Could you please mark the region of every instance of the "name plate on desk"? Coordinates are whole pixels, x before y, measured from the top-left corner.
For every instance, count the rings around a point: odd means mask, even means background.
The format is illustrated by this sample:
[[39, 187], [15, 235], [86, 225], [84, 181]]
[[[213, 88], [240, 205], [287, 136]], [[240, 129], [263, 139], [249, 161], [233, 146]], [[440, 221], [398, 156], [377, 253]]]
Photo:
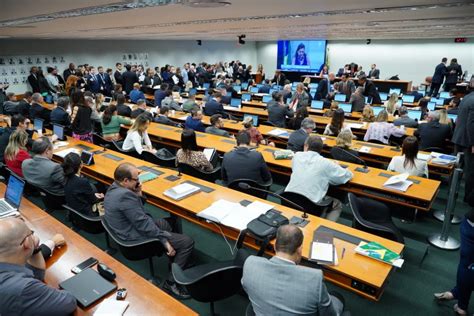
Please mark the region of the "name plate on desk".
[[369, 147], [375, 148], [379, 148], [380, 149], [385, 147], [383, 146], [369, 143], [358, 143], [359, 145]]
[[229, 139], [221, 139], [221, 142], [223, 142], [235, 145], [237, 143], [233, 140]]
[[173, 128], [171, 127], [157, 124], [156, 127], [163, 130], [173, 130]]
[[74, 146], [77, 147], [87, 151], [91, 151], [93, 148], [86, 145], [81, 144], [78, 144]]
[[193, 181], [188, 180], [183, 182], [200, 188], [200, 190], [206, 193], [209, 193], [214, 191], [215, 189], [208, 187], [204, 185], [193, 182]]
[[356, 169], [355, 167], [355, 171], [363, 173], [367, 173], [371, 170], [370, 169], [361, 167], [357, 167]]
[[108, 154], [103, 154], [102, 157], [105, 157], [111, 159], [115, 161], [119, 161], [123, 160], [123, 158], [116, 156], [112, 154], [110, 154], [106, 153]]

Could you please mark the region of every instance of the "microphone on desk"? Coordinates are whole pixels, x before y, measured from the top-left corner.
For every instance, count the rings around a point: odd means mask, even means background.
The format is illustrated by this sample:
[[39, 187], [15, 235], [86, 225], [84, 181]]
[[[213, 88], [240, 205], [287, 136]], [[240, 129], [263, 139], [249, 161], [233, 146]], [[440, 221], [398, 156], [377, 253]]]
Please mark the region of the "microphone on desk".
[[356, 159], [357, 160], [362, 162], [363, 166], [364, 169], [368, 169], [368, 167], [365, 161], [359, 157], [346, 150], [343, 149], [341, 150], [344, 150], [345, 154], [347, 154], [352, 157]]
[[286, 202], [291, 205], [292, 205], [292, 207], [299, 210], [303, 212], [302, 217], [303, 218], [308, 218], [308, 216], [303, 208], [297, 204], [287, 199], [276, 193], [263, 189], [252, 186], [247, 183], [241, 182], [240, 181], [238, 185], [240, 189], [247, 190], [252, 189], [257, 191], [264, 192], [280, 199]]

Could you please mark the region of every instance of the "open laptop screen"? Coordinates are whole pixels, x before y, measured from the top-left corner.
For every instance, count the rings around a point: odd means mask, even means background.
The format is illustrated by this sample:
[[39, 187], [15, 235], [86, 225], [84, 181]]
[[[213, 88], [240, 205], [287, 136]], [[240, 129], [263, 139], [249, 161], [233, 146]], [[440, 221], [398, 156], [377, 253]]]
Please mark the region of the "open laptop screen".
[[411, 95], [403, 95], [402, 100], [404, 101], [402, 102], [409, 103], [414, 103], [415, 96]]
[[5, 200], [13, 207], [18, 209], [20, 205], [24, 187], [25, 184], [23, 180], [20, 179], [16, 176], [12, 174], [9, 178], [8, 184], [7, 187], [5, 194]]
[[38, 131], [42, 131], [43, 129], [43, 125], [44, 121], [41, 119], [36, 118], [35, 120], [34, 118], [34, 130]]
[[316, 109], [323, 109], [324, 102], [319, 100], [312, 100], [311, 104], [311, 108]]
[[64, 138], [64, 126], [61, 125], [53, 124], [53, 134], [57, 136], [59, 140], [63, 140]]
[[346, 100], [346, 95], [344, 94], [335, 94], [334, 99], [336, 101], [341, 102], [345, 102]]
[[257, 127], [258, 125], [258, 117], [259, 119], [258, 115], [244, 114], [244, 121], [247, 117], [251, 117], [252, 119], [253, 126]]
[[352, 104], [348, 103], [339, 103], [339, 108], [343, 109], [345, 113], [351, 113], [352, 111]]
[[266, 95], [262, 97], [262, 101], [263, 103], [267, 103], [272, 100], [272, 96], [270, 95]]
[[237, 98], [232, 98], [231, 101], [230, 105], [233, 107], [239, 107], [241, 103], [241, 100]]

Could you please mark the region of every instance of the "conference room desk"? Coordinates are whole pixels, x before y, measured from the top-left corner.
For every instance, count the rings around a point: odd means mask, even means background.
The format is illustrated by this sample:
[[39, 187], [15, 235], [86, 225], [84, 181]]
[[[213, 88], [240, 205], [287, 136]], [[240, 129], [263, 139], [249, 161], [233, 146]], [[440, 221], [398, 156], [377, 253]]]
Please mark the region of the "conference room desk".
[[[95, 164], [91, 166], [83, 166], [82, 173], [92, 178], [108, 184], [112, 183], [114, 171], [118, 164], [128, 162], [138, 166], [147, 166], [163, 172], [159, 177], [150, 181], [143, 183], [143, 191], [147, 197], [147, 202], [163, 209], [179, 217], [219, 234], [221, 234], [220, 228], [229, 239], [237, 240], [240, 232], [235, 229], [221, 225], [220, 227], [199, 218], [196, 214], [208, 207], [214, 202], [223, 199], [234, 202], [258, 200], [272, 205], [287, 217], [301, 216], [301, 212], [287, 207], [264, 200], [212, 183], [186, 175], [180, 175], [178, 180], [173, 181], [165, 179], [169, 176], [177, 176], [176, 170], [157, 167], [150, 163], [108, 149], [105, 153], [98, 153], [94, 155]], [[388, 265], [355, 253], [355, 245], [343, 240], [335, 238], [335, 244], [339, 258], [339, 265], [323, 267], [325, 279], [337, 285], [364, 297], [375, 301], [379, 300], [386, 286], [394, 268]], [[351, 228], [347, 226], [309, 215], [309, 224], [302, 228], [305, 237], [303, 245], [303, 256], [306, 263], [308, 258], [314, 230], [322, 225], [338, 231], [370, 241], [376, 241], [397, 253], [401, 253], [405, 245]], [[191, 181], [197, 184], [206, 186], [214, 191], [207, 193], [202, 191], [179, 201], [173, 200], [165, 196], [163, 192], [185, 181]], [[56, 152], [69, 147], [87, 146], [90, 151], [103, 150], [99, 146], [69, 138], [69, 146], [54, 150]], [[248, 237], [244, 241], [245, 245], [254, 249], [260, 249], [253, 238]], [[117, 161], [104, 157], [104, 154], [111, 154], [123, 160]], [[274, 255], [273, 249], [267, 249], [267, 254]], [[60, 157], [54, 155], [54, 159], [60, 161]], [[345, 256], [341, 258], [343, 249], [345, 249]], [[275, 241], [270, 242], [273, 247]], [[361, 289], [361, 284], [365, 289]]]
[[[369, 171], [365, 173], [359, 171], [360, 165], [343, 162], [339, 162], [354, 173], [354, 178], [344, 185], [336, 187], [341, 190], [370, 197], [379, 200], [425, 211], [429, 211], [440, 187], [440, 181], [433, 180], [419, 177], [409, 177], [416, 182], [405, 192], [384, 188], [383, 184], [389, 176], [397, 174], [383, 169], [368, 167]], [[148, 129], [148, 135], [153, 142], [177, 148], [181, 148], [181, 137], [182, 129], [156, 123], [151, 123]], [[197, 132], [197, 143], [200, 148], [204, 148], [208, 147], [215, 148], [219, 153], [223, 154], [232, 150], [236, 145], [235, 140], [228, 138], [215, 135]], [[287, 176], [291, 176], [291, 160], [276, 160], [273, 155], [275, 148], [268, 146], [260, 145], [256, 150], [261, 152], [271, 172]]]
[[[372, 79], [368, 79], [373, 82], [380, 92], [389, 92], [390, 88], [396, 88], [401, 89], [402, 94], [408, 92], [406, 91], [411, 91], [412, 87], [412, 81], [398, 80], [392, 80]], [[302, 75], [302, 81], [307, 77], [311, 78], [311, 82], [319, 83], [319, 81], [323, 78], [319, 76], [309, 75]], [[357, 85], [358, 81], [358, 78], [349, 78]], [[341, 78], [335, 77], [335, 82], [341, 81]]]
[[[45, 282], [51, 286], [57, 288], [59, 283], [74, 275], [70, 269], [92, 256], [108, 266], [116, 273], [117, 277], [115, 282], [119, 288], [124, 287], [128, 292], [126, 299], [130, 303], [124, 315], [147, 315], [151, 314], [160, 315], [198, 315], [195, 312], [157, 287], [103, 251], [38, 207], [24, 197], [21, 204], [20, 211], [27, 224], [41, 240], [47, 240], [57, 233], [63, 234], [67, 244], [60, 248], [55, 249], [53, 257], [48, 259]], [[100, 301], [85, 310], [77, 308], [75, 315], [92, 315], [97, 309]], [[3, 197], [5, 185], [1, 182], [0, 191]], [[108, 296], [115, 298], [115, 291]]]
[[[401, 149], [389, 145], [375, 144], [368, 142], [354, 140], [351, 149], [358, 151], [364, 146], [370, 148], [370, 152], [359, 152], [360, 158], [367, 162], [372, 162], [375, 166], [388, 165], [393, 157], [401, 155]], [[275, 136], [270, 133], [276, 129], [285, 131], [291, 134], [294, 130], [264, 125], [259, 125], [258, 129], [263, 136], [279, 146], [277, 147], [286, 148], [288, 140], [288, 136], [285, 135]], [[430, 173], [431, 173], [443, 176], [450, 176], [454, 170], [454, 165], [446, 165], [434, 164], [429, 161], [428, 165]], [[237, 122], [233, 120], [223, 119], [224, 124], [223, 128], [233, 134], [234, 134], [243, 129], [242, 122]], [[336, 137], [318, 134], [315, 134], [321, 136], [325, 145], [323, 152], [329, 154], [331, 148], [336, 145]], [[182, 112], [175, 112], [174, 114], [170, 113], [168, 117], [176, 122], [183, 123], [189, 114]], [[206, 125], [211, 125], [209, 116], [203, 116], [202, 122]], [[430, 154], [425, 152], [420, 152], [424, 154]]]

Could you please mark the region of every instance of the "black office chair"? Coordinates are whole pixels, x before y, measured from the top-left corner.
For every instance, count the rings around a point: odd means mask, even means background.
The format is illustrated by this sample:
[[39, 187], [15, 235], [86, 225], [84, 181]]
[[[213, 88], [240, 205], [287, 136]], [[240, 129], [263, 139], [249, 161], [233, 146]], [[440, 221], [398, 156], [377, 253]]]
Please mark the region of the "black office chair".
[[139, 158], [139, 155], [137, 151], [133, 149], [131, 150], [124, 150], [122, 149], [123, 143], [123, 141], [112, 141], [113, 144], [116, 150], [124, 154], [137, 158]]
[[66, 196], [53, 193], [41, 187], [39, 187], [33, 184], [29, 183], [29, 185], [39, 192], [40, 196], [41, 199], [45, 207], [44, 211], [51, 212], [58, 210], [63, 210], [63, 204], [65, 204], [65, 197]]
[[246, 193], [251, 195], [262, 199], [266, 199], [268, 194], [269, 193], [258, 191], [260, 190], [255, 190], [251, 188], [247, 189], [244, 189], [239, 187], [239, 183], [245, 183], [251, 186], [252, 187], [256, 187], [256, 188], [269, 191], [270, 188], [272, 184], [272, 180], [271, 180], [267, 183], [263, 184], [259, 184], [255, 181], [250, 179], [237, 179], [227, 184], [229, 185], [226, 186], [231, 189]]
[[262, 120], [261, 125], [271, 126], [275, 126], [275, 124], [270, 121], [263, 121]]
[[430, 152], [430, 153], [432, 152], [445, 153], [445, 149], [443, 149], [439, 147], [427, 147], [419, 150], [421, 151]]
[[140, 158], [148, 162], [155, 164], [159, 166], [171, 168], [175, 168], [176, 155], [171, 155], [168, 157], [160, 157], [152, 153], [147, 151], [143, 151]]
[[359, 157], [338, 146], [335, 146], [331, 148], [330, 153], [333, 159], [334, 159], [351, 163], [366, 165], [365, 161]]
[[[306, 213], [316, 216], [321, 217], [322, 213], [326, 213], [332, 209], [333, 200], [331, 198], [325, 199], [319, 203], [315, 203], [305, 196], [298, 193], [286, 191], [279, 194], [282, 195], [281, 196], [300, 206], [304, 209]], [[288, 207], [292, 208], [293, 206], [285, 201], [286, 200], [281, 200], [281, 204]]]
[[156, 238], [150, 238], [140, 241], [125, 241], [118, 238], [111, 228], [107, 223], [103, 217], [101, 217], [101, 222], [106, 232], [110, 237], [118, 246], [120, 251], [125, 258], [132, 261], [138, 261], [148, 259], [151, 278], [154, 282], [155, 276], [153, 260], [153, 257], [157, 256], [159, 257], [163, 255], [165, 251], [161, 242]]
[[102, 147], [109, 148], [114, 148], [114, 145], [112, 141], [109, 141], [105, 139], [101, 136], [101, 134], [96, 133], [92, 133], [93, 141], [94, 144]]
[[352, 223], [352, 227], [401, 243], [404, 243], [404, 238], [401, 232], [395, 225], [392, 220], [389, 208], [384, 203], [367, 198], [357, 197], [352, 193], [348, 193], [349, 204], [354, 217]]
[[216, 180], [220, 179], [221, 173], [221, 167], [217, 167], [215, 168], [211, 171], [204, 171], [193, 167], [193, 166], [183, 163], [178, 163], [178, 171], [185, 174], [208, 181], [214, 183], [215, 183]]
[[214, 306], [214, 302], [220, 300], [227, 298], [236, 294], [240, 291], [243, 265], [248, 255], [245, 250], [239, 249], [234, 259], [229, 261], [209, 263], [193, 267], [184, 271], [175, 263], [172, 264], [172, 273], [175, 280], [178, 284], [185, 286], [192, 298], [200, 302], [210, 303], [210, 307], [211, 315], [215, 315]]
[[376, 144], [387, 145], [387, 143], [385, 143], [379, 140], [375, 139], [369, 139], [368, 142]]

